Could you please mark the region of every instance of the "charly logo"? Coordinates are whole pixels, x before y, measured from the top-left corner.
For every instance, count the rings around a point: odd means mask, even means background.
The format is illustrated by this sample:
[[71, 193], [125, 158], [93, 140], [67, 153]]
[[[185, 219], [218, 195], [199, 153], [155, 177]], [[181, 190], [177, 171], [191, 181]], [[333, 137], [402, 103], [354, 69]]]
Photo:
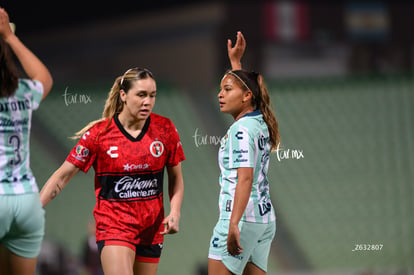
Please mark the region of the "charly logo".
[[86, 140], [90, 135], [90, 131], [87, 131], [87, 133], [86, 131], [82, 137], [83, 140]]
[[235, 136], [238, 140], [242, 140], [243, 138], [243, 132], [242, 131], [238, 131], [235, 135]]
[[212, 246], [216, 248], [220, 245], [218, 243], [219, 239], [218, 237], [214, 237], [212, 241]]
[[118, 151], [118, 147], [116, 146], [110, 146], [110, 147], [107, 151], [106, 153], [112, 158], [118, 158], [119, 156], [119, 154], [115, 151]]
[[150, 146], [150, 150], [151, 154], [155, 157], [159, 157], [163, 154], [164, 150], [164, 146], [162, 142], [160, 141], [153, 141]]

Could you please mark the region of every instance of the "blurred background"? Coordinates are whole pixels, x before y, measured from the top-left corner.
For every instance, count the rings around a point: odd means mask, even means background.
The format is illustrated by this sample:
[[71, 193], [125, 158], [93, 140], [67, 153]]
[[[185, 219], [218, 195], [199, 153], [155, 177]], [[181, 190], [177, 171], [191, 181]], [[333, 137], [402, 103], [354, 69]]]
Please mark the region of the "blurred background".
[[[331, 1], [306, 2], [302, 1], [119, 1], [100, 3], [74, 1], [17, 1], [1, 3], [17, 27], [16, 33], [24, 43], [38, 55], [51, 71], [55, 83], [51, 93], [34, 114], [31, 142], [32, 168], [40, 187], [61, 164], [76, 142], [68, 138], [90, 121], [100, 117], [106, 98], [115, 78], [131, 67], [146, 67], [155, 73], [158, 87], [157, 100], [154, 112], [169, 117], [178, 129], [186, 156], [183, 166], [185, 192], [179, 234], [166, 236], [158, 274], [173, 275], [206, 275], [209, 241], [218, 216], [219, 169], [217, 163], [218, 142], [232, 122], [231, 116], [219, 112], [217, 97], [221, 77], [230, 66], [227, 58], [226, 41], [231, 38], [234, 43], [237, 31], [243, 31], [247, 41], [247, 48], [243, 63], [245, 69], [261, 72], [265, 78], [279, 123], [282, 140], [282, 148], [271, 156], [270, 171], [271, 192], [277, 215], [277, 232], [269, 259], [269, 274], [335, 274], [339, 275], [414, 274], [414, 50], [413, 19], [414, 5], [408, 1]], [[93, 235], [94, 173], [91, 169], [88, 174], [78, 174], [55, 200], [46, 207], [46, 235], [39, 261], [39, 274], [91, 274], [97, 259], [88, 236]]]

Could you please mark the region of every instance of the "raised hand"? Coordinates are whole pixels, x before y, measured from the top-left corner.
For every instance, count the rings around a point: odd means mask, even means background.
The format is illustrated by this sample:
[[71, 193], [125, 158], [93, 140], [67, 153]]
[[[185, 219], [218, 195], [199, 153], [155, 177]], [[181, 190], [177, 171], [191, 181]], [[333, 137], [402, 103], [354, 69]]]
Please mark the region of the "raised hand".
[[6, 11], [2, 8], [0, 8], [0, 36], [2, 36], [5, 40], [11, 33], [12, 35], [12, 31], [9, 20], [9, 17]]
[[241, 70], [242, 68], [241, 63], [241, 59], [245, 51], [246, 47], [246, 41], [242, 33], [239, 31], [237, 34], [236, 42], [233, 48], [232, 46], [232, 42], [229, 38], [227, 42], [228, 55], [232, 68], [232, 70]]

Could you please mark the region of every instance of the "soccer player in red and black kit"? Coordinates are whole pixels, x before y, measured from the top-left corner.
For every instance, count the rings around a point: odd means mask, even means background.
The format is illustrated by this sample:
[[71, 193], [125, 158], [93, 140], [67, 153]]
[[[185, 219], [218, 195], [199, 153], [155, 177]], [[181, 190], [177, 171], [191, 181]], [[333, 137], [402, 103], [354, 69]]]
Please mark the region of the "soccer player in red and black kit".
[[[80, 139], [60, 168], [50, 177], [41, 191], [40, 196], [43, 206], [56, 197], [68, 182], [79, 170], [86, 172], [92, 165], [95, 171], [95, 184], [96, 204], [93, 212], [96, 222], [96, 238], [101, 257], [102, 266], [106, 275], [117, 274], [156, 274], [162, 247], [164, 235], [178, 232], [181, 207], [184, 189], [180, 162], [185, 158], [176, 128], [168, 118], [152, 113], [156, 94], [156, 83], [151, 72], [145, 69], [134, 68], [128, 70], [124, 75], [116, 79], [107, 99], [102, 118], [89, 124], [75, 135]], [[164, 219], [163, 196], [163, 173], [165, 166], [168, 174], [168, 186], [171, 212]]]

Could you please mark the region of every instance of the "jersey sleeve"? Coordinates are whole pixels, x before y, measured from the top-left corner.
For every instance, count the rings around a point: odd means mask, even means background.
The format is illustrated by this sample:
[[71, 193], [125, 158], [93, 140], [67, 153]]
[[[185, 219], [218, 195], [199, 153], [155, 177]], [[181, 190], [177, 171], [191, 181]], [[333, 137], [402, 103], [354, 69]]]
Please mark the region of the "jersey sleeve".
[[43, 96], [44, 90], [43, 84], [39, 81], [38, 80], [24, 79], [20, 79], [20, 85], [22, 85], [26, 87], [27, 88], [23, 90], [29, 91], [30, 95], [31, 106], [32, 110], [36, 110], [39, 106]]
[[73, 164], [81, 170], [86, 173], [93, 164], [96, 158], [96, 148], [95, 141], [96, 135], [91, 134], [91, 130], [85, 133], [80, 139], [75, 147], [71, 151], [66, 159], [69, 162]]
[[229, 168], [254, 167], [254, 154], [255, 150], [254, 141], [254, 136], [252, 132], [248, 128], [243, 126], [239, 124], [231, 128], [228, 135], [229, 141]]
[[43, 84], [40, 81], [36, 80], [32, 80], [28, 82], [31, 84], [29, 84], [32, 88], [32, 102], [33, 110], [36, 110], [39, 106], [43, 96], [44, 90]]
[[179, 136], [178, 132], [173, 123], [169, 122], [171, 123], [169, 139], [169, 145], [168, 156], [166, 165], [170, 167], [178, 165], [181, 161], [185, 160], [185, 158], [181, 142]]
[[39, 106], [43, 96], [44, 90], [43, 84], [40, 81], [36, 80], [26, 79], [20, 78], [19, 81], [19, 85], [16, 94], [19, 98], [20, 97], [24, 96], [25, 99], [30, 101], [31, 110], [37, 110]]

